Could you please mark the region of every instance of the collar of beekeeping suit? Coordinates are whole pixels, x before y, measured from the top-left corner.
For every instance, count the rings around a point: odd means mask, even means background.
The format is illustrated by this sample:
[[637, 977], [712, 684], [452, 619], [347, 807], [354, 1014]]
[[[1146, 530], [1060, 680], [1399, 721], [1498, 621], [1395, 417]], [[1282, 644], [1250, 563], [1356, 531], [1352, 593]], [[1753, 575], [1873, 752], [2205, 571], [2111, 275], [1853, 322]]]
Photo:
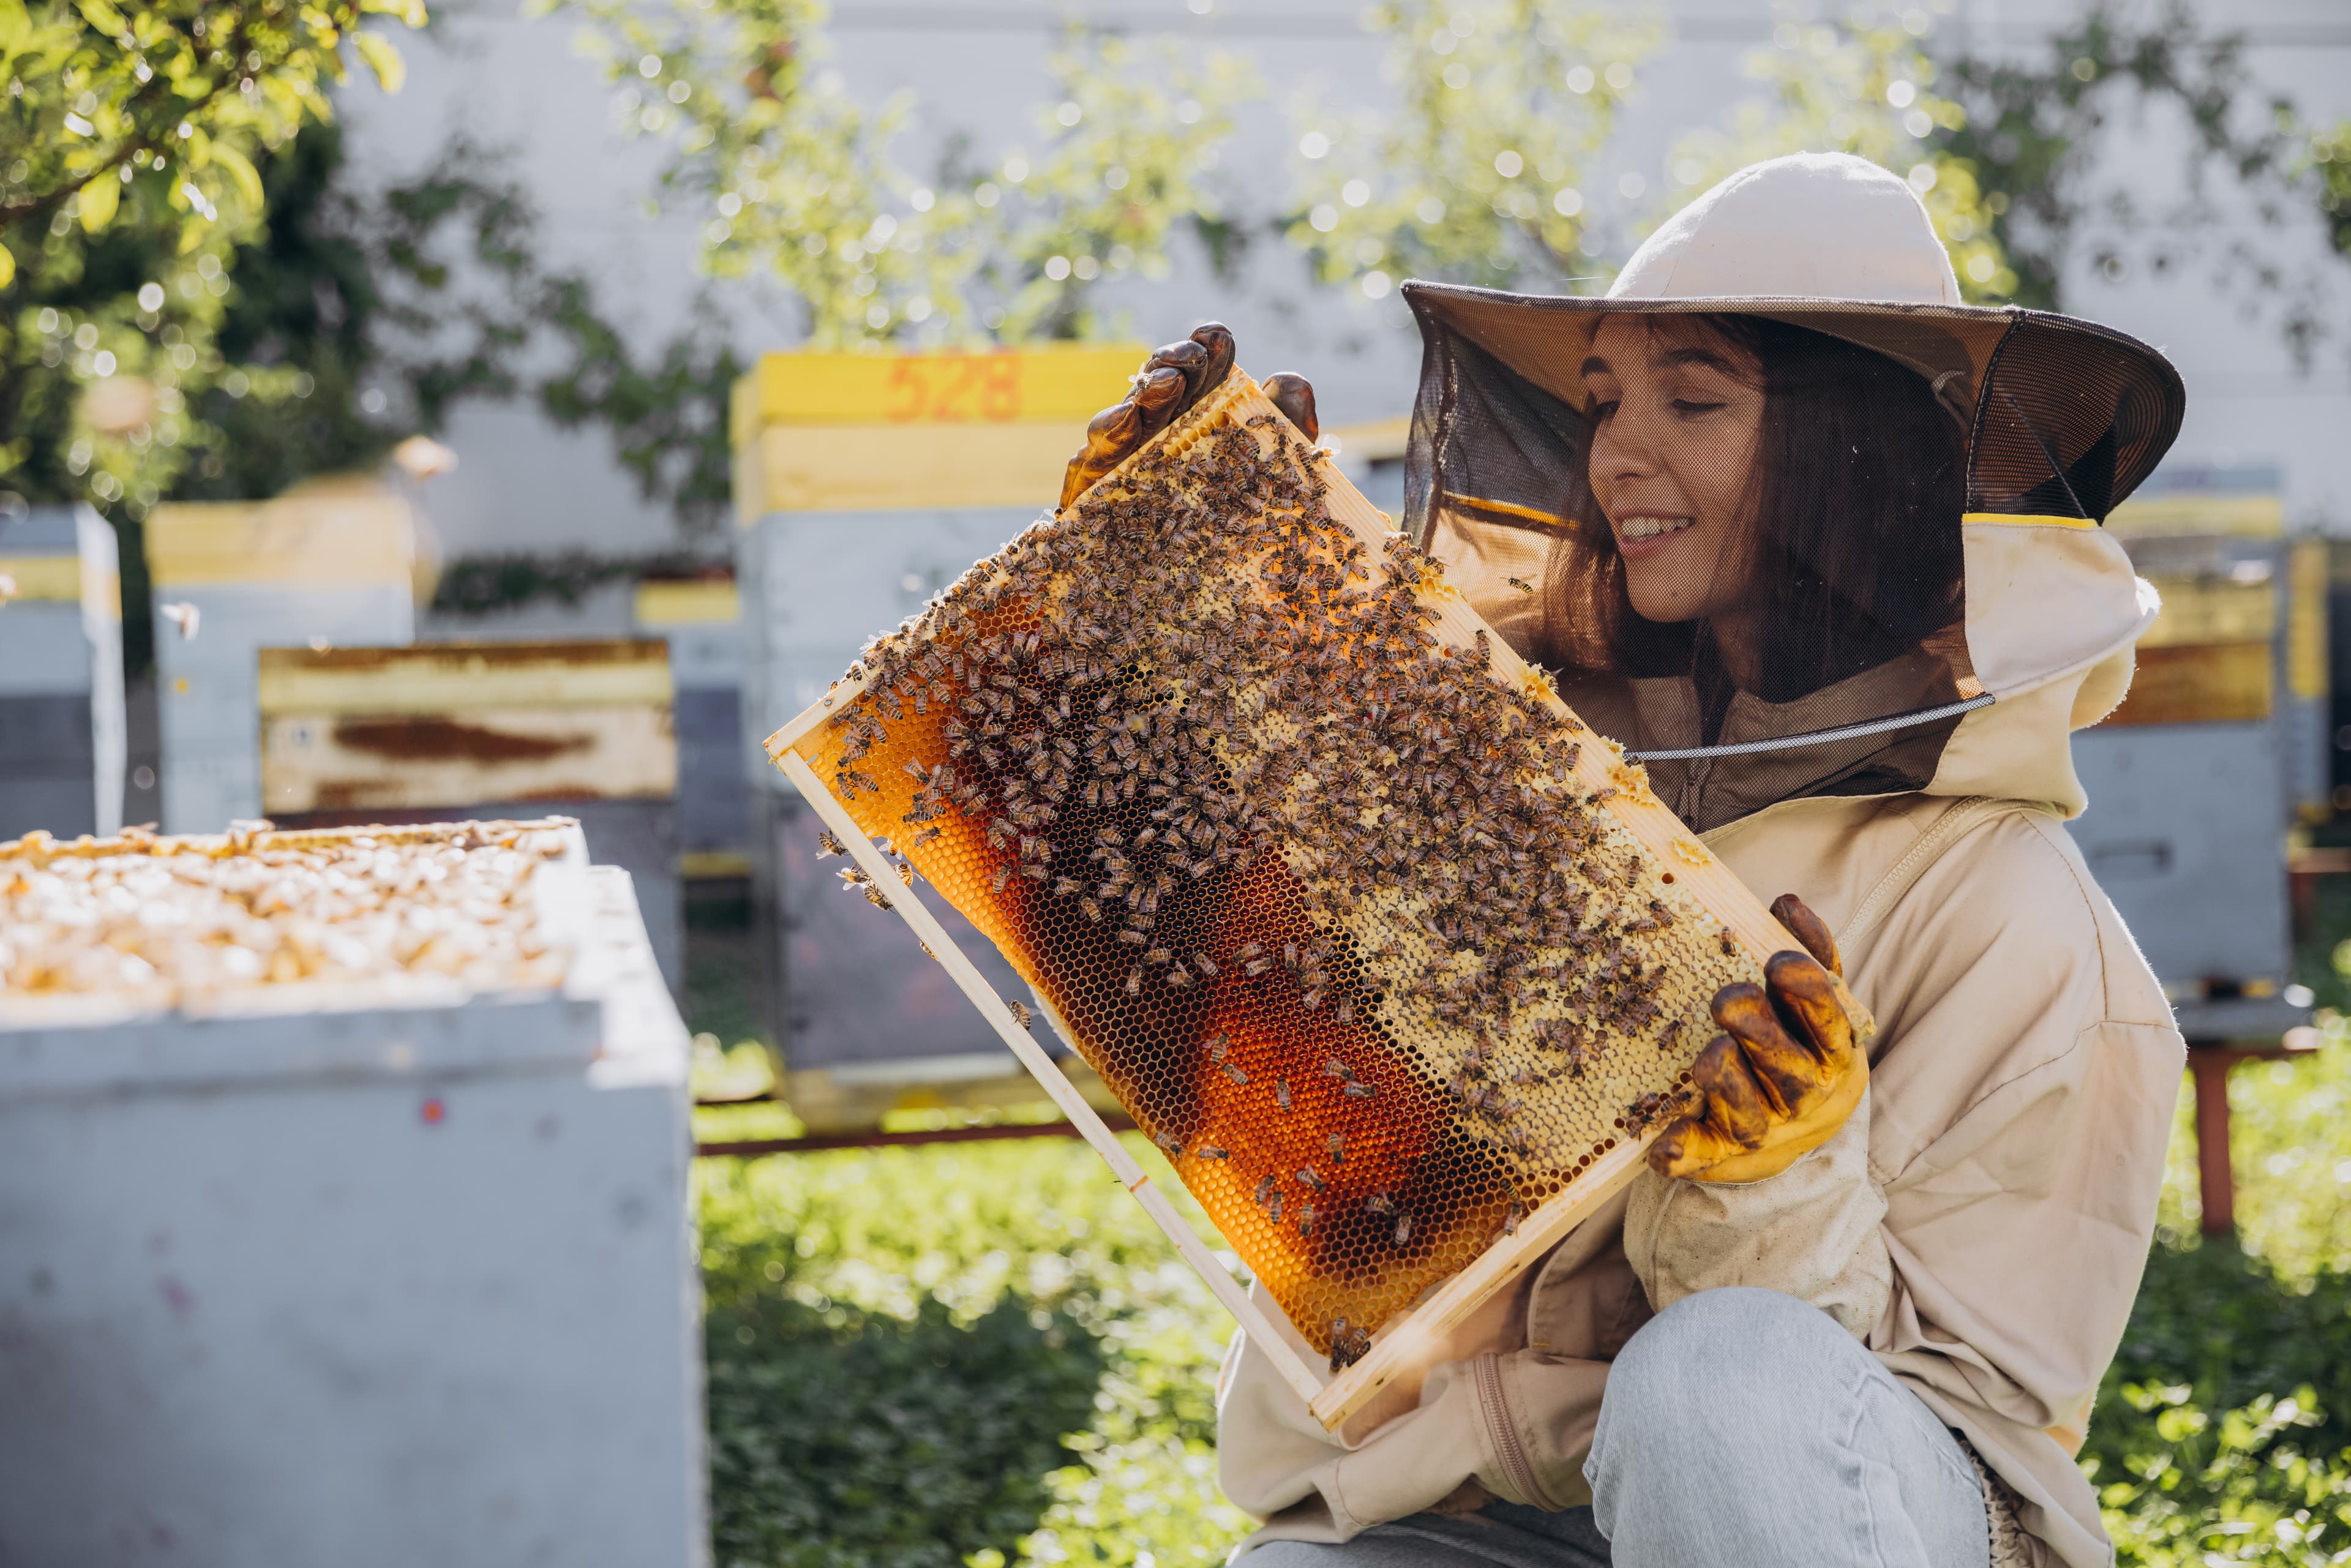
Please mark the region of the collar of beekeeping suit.
[[[2066, 735], [2110, 712], [2128, 685], [2131, 646], [2154, 616], [2153, 596], [2101, 523], [2168, 449], [2185, 410], [2179, 376], [2157, 350], [2111, 329], [2059, 313], [1966, 304], [1934, 221], [1907, 182], [1860, 158], [1801, 153], [1740, 170], [1667, 220], [1638, 248], [1604, 297], [1521, 295], [1418, 281], [1403, 287], [1424, 337], [1425, 360], [1407, 455], [1405, 526], [1446, 563], [1450, 579], [1521, 653], [1559, 671], [1564, 693], [1596, 727], [1648, 761], [1658, 792], [1703, 831], [1792, 798], [1924, 790], [2038, 800], [2070, 816], [2083, 807]], [[1586, 471], [1593, 400], [1584, 380], [1596, 330], [1613, 315], [1709, 317], [1761, 346], [1768, 400], [1783, 380], [1878, 376], [1949, 483], [1913, 483], [1868, 517], [1775, 525], [1777, 604], [1812, 603], [1818, 625], [1779, 625], [1780, 661], [1753, 691], [1709, 668], [1707, 623], [1665, 624], [1604, 613], [1625, 572]], [[1833, 403], [1766, 402], [1765, 441], [1800, 448], [1812, 435], [1787, 410]], [[1949, 580], [1941, 596], [1917, 588], [1924, 578]]]

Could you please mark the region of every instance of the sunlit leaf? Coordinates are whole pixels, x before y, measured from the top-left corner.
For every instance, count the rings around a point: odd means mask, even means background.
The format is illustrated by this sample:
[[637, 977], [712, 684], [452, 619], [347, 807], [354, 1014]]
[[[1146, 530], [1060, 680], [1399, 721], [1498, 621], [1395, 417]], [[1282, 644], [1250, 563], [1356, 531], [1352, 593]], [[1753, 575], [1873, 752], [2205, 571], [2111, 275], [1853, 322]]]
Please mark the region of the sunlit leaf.
[[360, 57], [368, 67], [383, 90], [388, 93], [398, 92], [404, 81], [405, 65], [396, 47], [381, 34], [373, 31], [361, 31], [353, 37]]
[[110, 170], [98, 175], [82, 187], [79, 193], [78, 211], [80, 224], [86, 232], [95, 234], [105, 228], [113, 219], [118, 209], [121, 185]]

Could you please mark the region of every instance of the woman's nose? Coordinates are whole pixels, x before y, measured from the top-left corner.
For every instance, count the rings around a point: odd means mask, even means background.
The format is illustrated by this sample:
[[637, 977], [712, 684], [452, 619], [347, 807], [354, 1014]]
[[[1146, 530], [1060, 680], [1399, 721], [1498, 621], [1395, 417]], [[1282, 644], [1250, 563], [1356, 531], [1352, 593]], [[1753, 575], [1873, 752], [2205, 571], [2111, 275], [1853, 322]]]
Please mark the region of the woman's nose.
[[1590, 465], [1594, 476], [1618, 481], [1654, 476], [1660, 467], [1656, 448], [1644, 422], [1621, 409], [1594, 435]]

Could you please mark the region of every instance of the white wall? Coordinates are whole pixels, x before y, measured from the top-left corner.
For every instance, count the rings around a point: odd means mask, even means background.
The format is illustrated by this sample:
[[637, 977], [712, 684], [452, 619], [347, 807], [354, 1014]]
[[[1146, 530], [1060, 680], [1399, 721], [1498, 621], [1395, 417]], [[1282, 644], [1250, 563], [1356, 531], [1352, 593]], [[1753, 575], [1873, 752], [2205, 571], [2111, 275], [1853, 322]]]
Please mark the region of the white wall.
[[[598, 282], [603, 308], [650, 347], [681, 326], [696, 288], [695, 230], [705, 214], [647, 212], [663, 149], [620, 137], [598, 69], [575, 51], [573, 20], [526, 21], [509, 0], [441, 0], [431, 36], [407, 44], [409, 84], [395, 99], [359, 87], [344, 99], [354, 153], [373, 174], [423, 166], [455, 131], [510, 149], [544, 215], [549, 265], [581, 268]], [[1337, 101], [1376, 101], [1384, 45], [1359, 26], [1357, 5], [1328, 0], [1223, 0], [1204, 18], [1177, 0], [1096, 0], [1079, 7], [978, 0], [839, 0], [831, 33], [835, 62], [862, 93], [912, 89], [925, 105], [920, 137], [969, 132], [977, 157], [1039, 141], [1031, 110], [1050, 90], [1043, 58], [1069, 18], [1200, 50], [1219, 47], [1253, 57], [1270, 94], [1249, 109], [1224, 171], [1258, 211], [1275, 209], [1290, 192], [1290, 103], [1311, 82]], [[2191, 404], [2178, 458], [2192, 462], [2276, 462], [2284, 468], [2294, 519], [2351, 534], [2351, 464], [2336, 434], [2351, 423], [2351, 340], [2327, 344], [2309, 376], [2298, 374], [2273, 327], [2243, 320], [2239, 298], [2217, 297], [2200, 269], [2169, 279], [2091, 276], [2067, 278], [2069, 307], [2165, 346], [2188, 379]], [[1310, 289], [1287, 246], [1265, 238], [1238, 287], [1188, 267], [1165, 286], [1123, 285], [1139, 338], [1160, 341], [1214, 314], [1234, 326], [1252, 370], [1296, 369], [1315, 380], [1327, 423], [1377, 418], [1408, 407], [1418, 360], [1403, 305]], [[477, 408], [462, 413], [446, 437], [463, 462], [430, 490], [431, 510], [451, 553], [576, 545], [609, 549], [653, 549], [671, 537], [666, 511], [643, 502], [595, 434], [564, 434], [524, 409]], [[1655, 187], [1666, 146], [1682, 129], [1719, 117], [1744, 92], [1740, 61], [1767, 40], [1777, 14], [1761, 0], [1670, 0], [1656, 8], [1670, 41], [1641, 71], [1642, 93], [1592, 189], [1612, 191], [1617, 172], [1641, 171]], [[2214, 24], [2246, 32], [2254, 72], [2319, 121], [2351, 116], [2351, 9], [2337, 0], [2204, 0]], [[2064, 8], [2018, 0], [1959, 0], [1941, 29], [1977, 47], [2038, 54], [2043, 27]], [[2116, 172], [2155, 194], [2176, 174], [2179, 129], [2159, 118], [2117, 124], [2105, 149]], [[718, 292], [739, 329], [742, 355], [790, 345], [792, 314], [770, 290], [734, 284]], [[2325, 263], [2314, 225], [2262, 244], [2297, 267], [2324, 263], [2336, 274], [2334, 317], [2351, 333], [2351, 267]], [[929, 161], [913, 143], [901, 155], [914, 169]]]

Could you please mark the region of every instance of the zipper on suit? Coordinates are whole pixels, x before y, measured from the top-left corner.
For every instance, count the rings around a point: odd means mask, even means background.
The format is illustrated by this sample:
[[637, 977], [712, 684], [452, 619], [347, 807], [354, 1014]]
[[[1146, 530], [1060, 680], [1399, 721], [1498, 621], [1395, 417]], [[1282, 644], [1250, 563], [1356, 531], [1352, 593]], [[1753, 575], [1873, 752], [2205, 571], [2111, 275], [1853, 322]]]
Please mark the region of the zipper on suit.
[[1489, 1353], [1479, 1355], [1474, 1364], [1479, 1406], [1493, 1448], [1511, 1486], [1532, 1506], [1555, 1511], [1555, 1506], [1538, 1483], [1521, 1441], [1508, 1398], [1499, 1354]]

